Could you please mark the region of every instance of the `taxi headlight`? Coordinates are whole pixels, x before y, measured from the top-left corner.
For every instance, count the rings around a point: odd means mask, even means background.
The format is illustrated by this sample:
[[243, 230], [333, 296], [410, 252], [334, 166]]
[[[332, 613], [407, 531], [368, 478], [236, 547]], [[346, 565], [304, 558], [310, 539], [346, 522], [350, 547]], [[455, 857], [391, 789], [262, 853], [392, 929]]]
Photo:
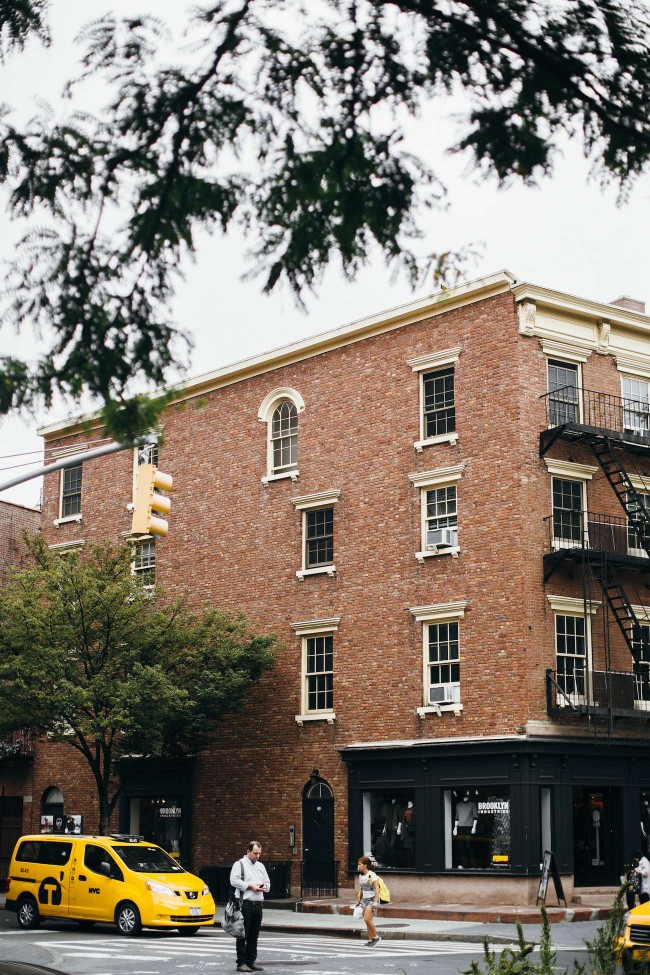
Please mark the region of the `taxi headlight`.
[[174, 896], [174, 891], [168, 886], [152, 880], [145, 880], [145, 888], [151, 892], [170, 896]]
[[208, 885], [206, 883], [203, 888], [202, 892], [202, 896], [206, 896], [210, 894], [210, 889]]

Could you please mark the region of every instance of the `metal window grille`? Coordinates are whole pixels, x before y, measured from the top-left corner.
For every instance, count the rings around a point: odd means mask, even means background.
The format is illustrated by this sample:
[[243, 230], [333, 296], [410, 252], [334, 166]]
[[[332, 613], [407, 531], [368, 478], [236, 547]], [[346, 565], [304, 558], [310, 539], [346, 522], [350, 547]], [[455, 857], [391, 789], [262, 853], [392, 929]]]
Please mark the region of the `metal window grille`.
[[290, 402], [284, 402], [276, 408], [273, 414], [271, 426], [271, 439], [273, 455], [273, 473], [280, 473], [297, 468], [298, 432], [298, 418], [296, 406]]
[[333, 564], [334, 559], [333, 550], [333, 526], [334, 516], [333, 507], [306, 511], [306, 534], [305, 557], [306, 568], [313, 568]]
[[454, 372], [453, 367], [423, 375], [424, 395], [424, 431], [425, 439], [455, 431], [456, 425], [455, 403]]
[[306, 687], [307, 711], [331, 711], [333, 707], [333, 637], [328, 635], [310, 637], [306, 638]]
[[133, 571], [143, 585], [147, 586], [151, 586], [155, 584], [155, 562], [156, 558], [155, 541], [146, 541], [138, 544], [135, 549], [133, 565]]
[[66, 517], [75, 515], [81, 513], [82, 465], [63, 470], [62, 493], [62, 517]]
[[459, 623], [455, 621], [428, 625], [428, 656], [427, 667], [429, 688], [433, 686], [456, 684], [460, 683]]

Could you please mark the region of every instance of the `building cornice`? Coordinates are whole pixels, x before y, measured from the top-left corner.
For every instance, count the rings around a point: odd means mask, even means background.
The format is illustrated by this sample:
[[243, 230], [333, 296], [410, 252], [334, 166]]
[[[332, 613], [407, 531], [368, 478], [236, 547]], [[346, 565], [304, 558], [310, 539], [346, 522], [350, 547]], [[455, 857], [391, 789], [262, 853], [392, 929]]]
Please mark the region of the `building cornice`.
[[595, 324], [603, 321], [641, 332], [650, 337], [650, 316], [608, 304], [578, 297], [525, 282], [517, 282], [511, 289], [516, 302], [527, 302], [571, 316], [576, 316], [586, 319]]
[[[278, 348], [228, 365], [166, 388], [164, 392], [171, 395], [172, 403], [188, 400], [227, 386], [359, 341], [501, 294], [507, 293], [517, 280], [508, 270], [501, 271], [436, 293]], [[95, 412], [63, 419], [39, 428], [38, 434], [48, 440], [71, 435], [81, 430], [101, 426], [100, 413]], [[163, 390], [159, 390], [151, 396], [162, 394]]]

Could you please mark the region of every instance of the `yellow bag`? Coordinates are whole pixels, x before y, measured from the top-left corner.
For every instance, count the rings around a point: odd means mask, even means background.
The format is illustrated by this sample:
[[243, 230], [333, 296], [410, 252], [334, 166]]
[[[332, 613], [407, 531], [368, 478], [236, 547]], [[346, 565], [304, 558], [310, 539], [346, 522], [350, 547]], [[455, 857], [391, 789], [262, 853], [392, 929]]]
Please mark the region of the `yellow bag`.
[[380, 876], [376, 875], [379, 886], [380, 903], [385, 904], [390, 903], [390, 893], [386, 885], [383, 880]]

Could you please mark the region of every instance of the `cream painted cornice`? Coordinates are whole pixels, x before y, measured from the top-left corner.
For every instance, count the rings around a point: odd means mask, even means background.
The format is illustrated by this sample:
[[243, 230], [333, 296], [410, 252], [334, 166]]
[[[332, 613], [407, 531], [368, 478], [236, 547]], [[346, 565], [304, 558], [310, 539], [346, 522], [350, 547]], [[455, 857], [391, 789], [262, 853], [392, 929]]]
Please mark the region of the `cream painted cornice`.
[[614, 356], [617, 368], [622, 373], [628, 374], [637, 377], [641, 377], [646, 379], [650, 379], [650, 357], [635, 354], [629, 352], [623, 355], [617, 354]]
[[589, 615], [594, 615], [603, 602], [595, 600], [584, 600], [579, 598], [547, 594], [548, 601], [555, 612], [564, 613], [575, 615], [582, 616], [586, 610]]
[[650, 336], [650, 316], [608, 304], [589, 300], [524, 282], [513, 285], [512, 292], [517, 302], [529, 301], [535, 304], [537, 309], [544, 307], [564, 314], [578, 316], [595, 324], [606, 321]]
[[[503, 270], [494, 274], [479, 278], [353, 322], [343, 326], [234, 363], [166, 388], [174, 403], [205, 395], [212, 391], [305, 359], [450, 311], [509, 291], [517, 279], [509, 271]], [[99, 412], [94, 412], [82, 416], [70, 417], [39, 428], [38, 434], [48, 440], [70, 435], [88, 426], [99, 426]], [[160, 395], [164, 390], [157, 390], [152, 396]]]
[[650, 476], [644, 477], [640, 475], [628, 472], [628, 477], [635, 490], [647, 493], [650, 493]]
[[291, 503], [295, 506], [297, 510], [306, 510], [331, 505], [337, 503], [341, 493], [340, 488], [335, 490], [319, 492], [315, 494], [291, 498]]
[[465, 463], [451, 467], [443, 468], [431, 471], [412, 473], [408, 475], [409, 479], [415, 487], [421, 488], [441, 484], [449, 484], [458, 481], [462, 477], [465, 467]]
[[336, 631], [341, 620], [340, 616], [335, 618], [320, 619], [291, 623], [290, 626], [298, 636], [305, 636]]

